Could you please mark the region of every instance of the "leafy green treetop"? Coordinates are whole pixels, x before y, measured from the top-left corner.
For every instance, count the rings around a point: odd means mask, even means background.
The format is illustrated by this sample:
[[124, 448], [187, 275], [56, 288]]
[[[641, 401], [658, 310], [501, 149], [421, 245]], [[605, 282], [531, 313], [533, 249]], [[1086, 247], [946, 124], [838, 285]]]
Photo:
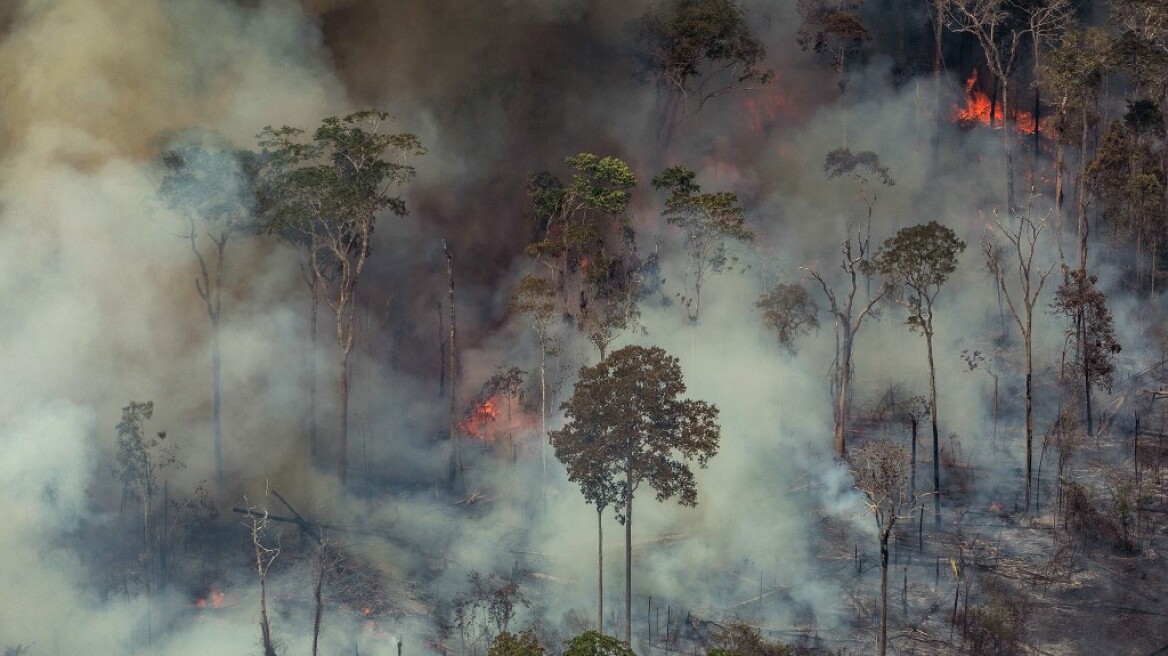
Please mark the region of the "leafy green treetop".
[[486, 656], [544, 656], [545, 651], [534, 631], [528, 629], [516, 634], [504, 631], [495, 636], [486, 652]]
[[702, 193], [699, 185], [695, 182], [696, 174], [688, 168], [677, 166], [666, 169], [651, 182], [656, 189], [668, 191], [664, 216], [669, 224], [678, 226], [685, 231], [689, 260], [689, 272], [694, 281], [695, 293], [691, 303], [689, 298], [686, 303], [691, 321], [697, 321], [700, 315], [702, 283], [707, 275], [723, 273], [731, 259], [727, 256], [727, 241], [732, 240], [744, 242], [753, 240], [755, 235], [745, 224], [744, 210], [734, 192]]
[[617, 158], [584, 153], [565, 160], [574, 173], [567, 186], [547, 171], [530, 176], [528, 193], [533, 202], [537, 228], [543, 238], [528, 245], [525, 252], [553, 272], [553, 285], [560, 294], [564, 310], [600, 351], [602, 359], [608, 346], [619, 333], [634, 326], [638, 318], [639, 268], [631, 222], [626, 212], [636, 180], [628, 164]]
[[595, 631], [587, 631], [566, 641], [563, 656], [635, 656], [635, 652], [630, 649], [627, 643]]
[[908, 310], [907, 324], [911, 330], [923, 334], [926, 340], [930, 382], [930, 406], [933, 441], [934, 506], [935, 526], [940, 529], [940, 468], [936, 371], [933, 346], [934, 328], [934, 304], [942, 286], [956, 269], [958, 255], [966, 249], [966, 243], [957, 237], [953, 230], [932, 220], [930, 223], [903, 228], [884, 242], [880, 250], [865, 268], [879, 273], [892, 283], [903, 286], [904, 293], [895, 297], [897, 302]]
[[398, 160], [425, 153], [415, 135], [382, 131], [392, 117], [381, 111], [367, 110], [342, 117], [327, 117], [308, 139], [303, 129], [290, 127], [266, 128], [259, 136], [264, 163], [259, 188], [260, 204], [269, 221], [269, 230], [287, 236], [306, 249], [313, 290], [323, 282], [325, 302], [335, 316], [339, 356], [338, 475], [343, 482], [347, 475], [348, 361], [354, 344], [357, 288], [370, 254], [374, 229], [379, 216], [386, 211], [399, 216], [407, 214], [405, 201], [389, 190], [414, 178], [414, 168]]
[[[646, 483], [655, 490], [658, 502], [677, 497], [682, 505], [693, 506], [697, 503], [696, 479], [687, 462], [696, 461], [702, 468], [717, 451], [721, 431], [716, 421], [718, 409], [707, 402], [679, 398], [686, 390], [678, 360], [668, 355], [661, 348], [630, 345], [615, 351], [595, 366], [582, 368], [571, 398], [561, 405], [570, 423], [550, 436], [558, 457], [573, 462], [579, 453], [586, 453], [591, 461], [585, 470], [594, 476], [609, 476], [624, 507], [617, 509], [617, 519], [625, 525], [626, 559], [626, 642], [631, 636], [631, 534], [633, 499], [639, 484]], [[597, 499], [606, 497], [611, 487], [596, 487]]]
[[733, 91], [755, 88], [772, 81], [773, 71], [764, 67], [766, 46], [752, 34], [742, 7], [732, 0], [665, 0], [641, 17], [638, 25], [640, 51], [647, 75], [657, 82], [665, 97], [659, 137], [661, 144], [667, 146], [687, 104], [696, 103], [695, 112], [711, 99]]

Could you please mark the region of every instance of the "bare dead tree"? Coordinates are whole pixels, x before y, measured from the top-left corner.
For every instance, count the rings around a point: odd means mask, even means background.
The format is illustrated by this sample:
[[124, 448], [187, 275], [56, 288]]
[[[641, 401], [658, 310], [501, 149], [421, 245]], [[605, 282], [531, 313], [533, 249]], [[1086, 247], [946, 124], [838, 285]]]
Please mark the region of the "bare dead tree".
[[265, 546], [264, 537], [270, 523], [267, 511], [259, 511], [253, 506], [248, 506], [247, 520], [243, 524], [248, 528], [253, 546], [254, 559], [260, 590], [260, 624], [262, 645], [264, 656], [278, 656], [272, 637], [266, 595], [267, 574], [271, 566], [280, 554], [280, 548], [278, 544], [273, 547]]
[[[996, 221], [996, 230], [983, 236], [982, 246], [989, 269], [993, 271], [1014, 320], [1023, 338], [1025, 365], [1025, 403], [1026, 481], [1025, 503], [1027, 512], [1030, 508], [1032, 491], [1034, 423], [1033, 412], [1033, 331], [1034, 309], [1045, 283], [1055, 266], [1055, 261], [1045, 265], [1035, 261], [1038, 240], [1047, 225], [1045, 219], [1036, 217], [1035, 196], [1032, 192], [1026, 211], [1016, 217], [1016, 227], [1009, 227], [999, 216]], [[998, 241], [999, 234], [1007, 243]]]
[[851, 456], [851, 468], [855, 486], [866, 498], [865, 504], [876, 522], [880, 546], [881, 566], [880, 628], [878, 636], [878, 653], [882, 656], [886, 655], [888, 618], [887, 603], [888, 544], [897, 521], [911, 519], [919, 502], [909, 492], [906, 486], [909, 475], [909, 455], [904, 447], [885, 440], [876, 440], [862, 444]]
[[845, 282], [839, 291], [832, 287], [817, 269], [810, 267], [802, 268], [821, 288], [834, 318], [837, 332], [837, 350], [834, 368], [834, 386], [836, 390], [835, 429], [833, 444], [836, 455], [842, 458], [846, 453], [847, 418], [850, 406], [850, 383], [853, 376], [853, 348], [856, 335], [867, 318], [872, 315], [875, 308], [892, 290], [891, 286], [881, 283], [875, 293], [869, 293], [865, 302], [857, 298], [862, 279], [867, 280], [864, 269], [870, 255], [870, 226], [876, 200], [878, 196], [875, 184], [887, 187], [894, 185], [887, 168], [881, 165], [876, 154], [871, 152], [852, 153], [849, 149], [840, 149], [827, 154], [824, 169], [829, 179], [844, 175], [858, 183], [857, 197], [866, 207], [866, 224], [842, 244], [840, 267], [844, 272]]

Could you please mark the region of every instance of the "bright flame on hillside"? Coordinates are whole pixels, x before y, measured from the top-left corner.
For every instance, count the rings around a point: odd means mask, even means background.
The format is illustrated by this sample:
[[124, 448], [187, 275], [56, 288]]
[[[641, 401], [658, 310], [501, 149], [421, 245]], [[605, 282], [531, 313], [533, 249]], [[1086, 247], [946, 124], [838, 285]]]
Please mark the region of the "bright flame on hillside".
[[[979, 125], [991, 126], [991, 115], [994, 119], [992, 125], [993, 129], [1001, 129], [1003, 116], [1000, 102], [993, 103], [988, 96], [975, 88], [978, 78], [976, 68], [966, 81], [966, 102], [964, 107], [954, 107], [953, 120], [964, 127], [973, 127]], [[1014, 129], [1020, 132], [1030, 134], [1034, 133], [1034, 119], [1033, 114], [1015, 109], [1011, 113], [1011, 119], [1014, 123]]]

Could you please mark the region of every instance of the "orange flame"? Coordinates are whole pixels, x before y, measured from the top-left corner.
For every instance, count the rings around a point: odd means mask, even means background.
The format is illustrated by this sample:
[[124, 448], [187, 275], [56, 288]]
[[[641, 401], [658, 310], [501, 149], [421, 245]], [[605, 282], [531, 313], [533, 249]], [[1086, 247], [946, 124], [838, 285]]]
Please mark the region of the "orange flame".
[[494, 436], [489, 434], [485, 430], [487, 425], [495, 421], [499, 413], [499, 406], [497, 400], [493, 397], [474, 406], [469, 415], [460, 426], [461, 431], [472, 438], [487, 441], [494, 441]]
[[[980, 125], [990, 126], [996, 129], [1001, 129], [1003, 119], [1000, 101], [994, 104], [987, 95], [975, 88], [978, 78], [977, 70], [975, 68], [966, 81], [966, 102], [964, 107], [954, 106], [953, 121], [964, 127], [972, 127]], [[1021, 133], [1032, 134], [1034, 130], [1034, 116], [1030, 113], [1014, 109], [1011, 113], [1011, 119], [1014, 123], [1014, 129]], [[996, 119], [991, 126], [991, 115]]]
[[229, 604], [224, 593], [215, 589], [209, 591], [208, 597], [201, 597], [196, 600], [196, 607], [200, 609], [210, 608], [215, 609], [221, 609], [235, 604]]

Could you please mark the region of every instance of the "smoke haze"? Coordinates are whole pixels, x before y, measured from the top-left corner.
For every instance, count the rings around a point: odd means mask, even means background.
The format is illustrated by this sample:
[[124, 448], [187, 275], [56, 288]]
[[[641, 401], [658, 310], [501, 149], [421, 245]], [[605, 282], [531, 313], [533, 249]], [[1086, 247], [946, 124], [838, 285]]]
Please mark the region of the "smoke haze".
[[[563, 158], [582, 151], [625, 158], [639, 175], [633, 203], [641, 253], [660, 252], [664, 287], [642, 307], [644, 334], [627, 334], [618, 342], [658, 345], [682, 361], [690, 396], [720, 407], [721, 451], [698, 476], [699, 506], [691, 509], [638, 496], [634, 569], [635, 613], [647, 599], [713, 619], [756, 617], [788, 630], [814, 616], [821, 631], [848, 624], [839, 580], [825, 575], [822, 526], [828, 517], [862, 536], [860, 549], [875, 548], [871, 521], [830, 452], [833, 331], [828, 321], [788, 354], [763, 327], [753, 303], [769, 283], [799, 279], [805, 266], [836, 276], [840, 243], [867, 220], [851, 180], [825, 178], [823, 155], [840, 146], [877, 152], [897, 184], [878, 190], [871, 227], [874, 244], [905, 226], [937, 219], [970, 243], [957, 274], [937, 302], [942, 431], [958, 433], [963, 456], [996, 471], [1019, 466], [1020, 445], [1000, 453], [986, 441], [989, 377], [966, 372], [959, 351], [982, 343], [983, 323], [1001, 318], [978, 244], [1002, 195], [995, 133], [935, 124], [932, 80], [893, 73], [900, 64], [879, 56], [852, 68], [841, 98], [828, 62], [796, 47], [794, 3], [744, 2], [751, 25], [769, 49], [770, 87], [716, 99], [681, 125], [666, 159], [694, 168], [705, 191], [737, 191], [758, 241], [703, 290], [703, 321], [689, 326], [677, 295], [687, 293], [681, 235], [660, 220], [661, 198], [650, 189], [660, 98], [637, 68], [631, 23], [651, 5], [611, 0], [383, 2], [355, 0], [20, 0], [0, 7], [0, 296], [8, 307], [0, 321], [0, 455], [0, 647], [29, 645], [31, 654], [239, 654], [256, 652], [258, 589], [248, 559], [246, 531], [228, 511], [232, 505], [282, 508], [263, 494], [268, 484], [312, 518], [364, 532], [335, 535], [385, 576], [387, 612], [372, 629], [357, 609], [329, 609], [325, 624], [325, 650], [389, 654], [400, 637], [411, 653], [436, 650], [434, 608], [446, 611], [471, 571], [537, 573], [516, 626], [537, 618], [566, 637], [569, 613], [594, 617], [595, 516], [550, 454], [548, 488], [541, 490], [538, 393], [530, 381], [515, 411], [513, 457], [496, 426], [493, 444], [467, 440], [465, 491], [449, 494], [448, 397], [439, 398], [445, 267], [440, 239], [450, 240], [458, 278], [459, 407], [469, 407], [483, 381], [502, 365], [534, 371], [539, 357], [532, 330], [507, 310], [516, 281], [533, 266], [521, 251], [534, 234], [524, 186], [531, 170], [563, 172]], [[149, 433], [165, 430], [186, 466], [161, 473], [175, 499], [211, 479], [210, 322], [194, 285], [197, 268], [182, 219], [157, 200], [161, 151], [187, 142], [251, 149], [264, 126], [316, 126], [322, 118], [368, 107], [387, 110], [427, 148], [415, 182], [402, 190], [411, 216], [381, 221], [363, 295], [349, 437], [355, 483], [342, 491], [327, 466], [307, 463], [304, 419], [309, 303], [297, 251], [268, 237], [238, 236], [227, 246], [222, 331], [226, 484], [212, 487], [225, 533], [240, 546], [215, 576], [232, 601], [225, 609], [196, 612], [194, 596], [207, 590], [145, 590], [109, 563], [134, 502], [125, 500], [114, 476], [116, 425], [128, 401], [155, 401]], [[862, 332], [856, 351], [857, 405], [872, 404], [893, 383], [907, 395], [928, 393], [924, 343], [892, 309]], [[332, 463], [334, 349], [332, 316], [322, 307], [318, 345], [323, 462]], [[622, 527], [606, 516], [606, 609], [620, 614]], [[286, 653], [306, 653], [311, 628], [292, 603], [272, 621]], [[559, 407], [579, 366], [596, 362], [595, 351], [569, 348], [549, 365]], [[1053, 362], [1064, 338], [1053, 318], [1041, 316], [1037, 360]], [[273, 574], [274, 594], [306, 590], [306, 563]], [[941, 110], [960, 100], [963, 87], [956, 77], [942, 84]], [[1127, 334], [1132, 353], [1143, 352], [1145, 335]], [[935, 161], [928, 145], [936, 139], [946, 144]]]

